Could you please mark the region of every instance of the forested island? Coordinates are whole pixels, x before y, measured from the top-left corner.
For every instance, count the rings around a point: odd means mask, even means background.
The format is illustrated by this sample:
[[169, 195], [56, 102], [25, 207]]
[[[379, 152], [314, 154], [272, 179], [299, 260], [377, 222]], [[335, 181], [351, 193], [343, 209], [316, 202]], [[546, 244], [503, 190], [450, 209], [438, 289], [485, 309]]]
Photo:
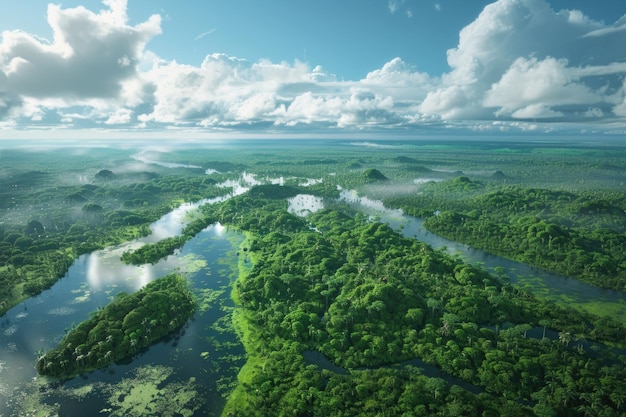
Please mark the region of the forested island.
[[90, 370], [105, 367], [110, 364], [132, 356], [184, 325], [195, 310], [194, 298], [188, 287], [184, 276], [173, 274], [152, 281], [139, 291], [132, 294], [119, 293], [112, 302], [94, 313], [90, 318], [69, 331], [57, 347], [44, 353], [38, 358], [36, 366], [39, 374], [61, 379], [65, 379]]

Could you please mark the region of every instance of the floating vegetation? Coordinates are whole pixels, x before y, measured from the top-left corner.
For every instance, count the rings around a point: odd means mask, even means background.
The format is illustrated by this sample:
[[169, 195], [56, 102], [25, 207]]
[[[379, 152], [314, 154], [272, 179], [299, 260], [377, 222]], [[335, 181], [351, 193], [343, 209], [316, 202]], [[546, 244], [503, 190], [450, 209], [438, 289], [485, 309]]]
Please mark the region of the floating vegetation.
[[[61, 401], [71, 400], [80, 402], [89, 401], [98, 396], [104, 396], [106, 402], [100, 412], [110, 417], [145, 416], [157, 416], [172, 417], [176, 416], [191, 417], [206, 403], [205, 399], [199, 394], [198, 385], [193, 377], [186, 381], [170, 381], [174, 372], [172, 367], [146, 365], [134, 370], [130, 377], [125, 378], [114, 384], [97, 382], [74, 388], [66, 388], [62, 386], [55, 387], [42, 385], [43, 380], [34, 380], [18, 391], [14, 391], [16, 395], [9, 400], [10, 405], [15, 405], [14, 415], [29, 417], [43, 417], [59, 415]], [[4, 389], [0, 384], [0, 392]], [[55, 398], [55, 402], [51, 402], [51, 398]]]
[[181, 327], [195, 311], [195, 301], [187, 286], [187, 280], [181, 275], [171, 274], [151, 282], [141, 290], [130, 295], [121, 293], [103, 309], [99, 310], [88, 319], [82, 322], [65, 336], [58, 347], [48, 351], [37, 360], [37, 370], [39, 374], [60, 378], [72, 377], [82, 372], [104, 367], [113, 362], [131, 357], [141, 349], [150, 346], [169, 333]]
[[13, 415], [24, 417], [40, 417], [59, 416], [60, 405], [57, 401], [51, 404], [46, 401], [54, 390], [49, 390], [44, 387], [41, 380], [34, 379], [26, 386], [20, 387], [20, 389], [13, 389], [12, 392], [14, 395], [8, 398], [7, 405], [15, 407]]
[[208, 263], [205, 259], [197, 259], [195, 254], [190, 254], [178, 259], [184, 263], [184, 271], [188, 273], [196, 273], [202, 269], [207, 267]]
[[213, 330], [219, 333], [234, 333], [234, 328], [232, 323], [232, 319], [230, 315], [226, 315], [228, 316], [223, 316], [217, 319], [210, 327]]
[[198, 299], [198, 311], [205, 312], [212, 308], [219, 299], [224, 293], [224, 290], [218, 290], [210, 288], [201, 288], [194, 291]]
[[90, 294], [90, 292], [86, 292], [84, 295], [77, 297], [74, 300], [75, 303], [80, 303], [88, 301]]
[[226, 376], [219, 378], [216, 383], [218, 392], [220, 393], [223, 398], [227, 398], [237, 385], [238, 382], [236, 376]]
[[17, 325], [12, 325], [4, 330], [4, 333], [3, 331], [4, 336], [10, 336], [14, 334], [17, 331], [18, 327]]
[[108, 401], [110, 405], [109, 416], [116, 417], [157, 415], [163, 417], [176, 416], [191, 417], [202, 407], [205, 401], [199, 394], [197, 385], [194, 378], [190, 378], [187, 382], [167, 382], [173, 372], [172, 367], [160, 366], [144, 366], [136, 369], [134, 377], [124, 379], [115, 385], [108, 386], [103, 390], [108, 396]]
[[51, 315], [64, 316], [70, 315], [76, 312], [78, 310], [77, 309], [69, 307], [59, 307], [57, 308], [51, 309], [47, 311], [47, 314]]

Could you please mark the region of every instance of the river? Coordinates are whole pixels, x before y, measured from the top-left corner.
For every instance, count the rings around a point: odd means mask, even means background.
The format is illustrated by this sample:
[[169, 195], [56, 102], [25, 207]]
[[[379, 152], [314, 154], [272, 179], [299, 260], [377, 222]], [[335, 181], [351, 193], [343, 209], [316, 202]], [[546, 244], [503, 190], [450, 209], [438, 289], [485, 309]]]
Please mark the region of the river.
[[343, 191], [340, 198], [372, 217], [385, 222], [408, 238], [414, 238], [424, 242], [436, 249], [443, 249], [448, 253], [470, 263], [478, 265], [497, 275], [504, 274], [512, 283], [526, 288], [531, 292], [542, 298], [560, 304], [569, 305], [596, 314], [614, 318], [626, 324], [626, 294], [616, 291], [601, 288], [567, 277], [529, 266], [525, 264], [507, 259], [480, 251], [458, 242], [448, 240], [426, 230], [421, 219], [406, 215], [400, 210], [388, 209], [379, 201], [359, 196], [353, 191]]

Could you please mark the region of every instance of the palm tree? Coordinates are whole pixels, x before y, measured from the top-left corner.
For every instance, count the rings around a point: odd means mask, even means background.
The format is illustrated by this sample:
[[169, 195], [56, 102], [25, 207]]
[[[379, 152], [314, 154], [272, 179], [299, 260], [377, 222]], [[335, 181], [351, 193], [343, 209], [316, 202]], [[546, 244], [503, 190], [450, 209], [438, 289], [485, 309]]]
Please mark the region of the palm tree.
[[572, 339], [572, 335], [568, 332], [559, 332], [559, 341], [567, 346], [568, 346]]
[[615, 404], [617, 409], [621, 409], [624, 404], [626, 401], [626, 386], [622, 383], [617, 386], [614, 391], [612, 391], [609, 395], [610, 400]]
[[583, 346], [586, 341], [585, 335], [583, 334], [575, 334], [574, 336], [574, 340], [578, 342], [578, 344], [577, 349], [582, 352], [583, 350], [584, 352], [584, 348]]

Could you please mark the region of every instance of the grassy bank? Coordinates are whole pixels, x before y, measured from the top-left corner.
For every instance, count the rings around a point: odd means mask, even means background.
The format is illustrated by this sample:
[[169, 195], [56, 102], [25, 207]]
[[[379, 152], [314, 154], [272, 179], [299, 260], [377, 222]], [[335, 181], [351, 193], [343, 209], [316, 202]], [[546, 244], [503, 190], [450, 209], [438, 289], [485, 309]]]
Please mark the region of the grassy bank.
[[[261, 350], [261, 338], [248, 318], [245, 310], [241, 308], [236, 308], [233, 312], [232, 318], [234, 328], [245, 349], [246, 355], [246, 362], [238, 374], [238, 382], [237, 386], [231, 393], [228, 398], [222, 414], [223, 417], [235, 415], [234, 414], [238, 404], [244, 404], [248, 403], [247, 393], [243, 387], [246, 384], [250, 384], [259, 369], [263, 369], [266, 359], [260, 354]], [[233, 282], [231, 295], [237, 306], [240, 306], [239, 298], [237, 288], [237, 283], [245, 280], [250, 273], [258, 259], [256, 253], [249, 251], [255, 236], [249, 232], [244, 232], [245, 238], [239, 246], [238, 254], [237, 273], [238, 271], [237, 279]]]

